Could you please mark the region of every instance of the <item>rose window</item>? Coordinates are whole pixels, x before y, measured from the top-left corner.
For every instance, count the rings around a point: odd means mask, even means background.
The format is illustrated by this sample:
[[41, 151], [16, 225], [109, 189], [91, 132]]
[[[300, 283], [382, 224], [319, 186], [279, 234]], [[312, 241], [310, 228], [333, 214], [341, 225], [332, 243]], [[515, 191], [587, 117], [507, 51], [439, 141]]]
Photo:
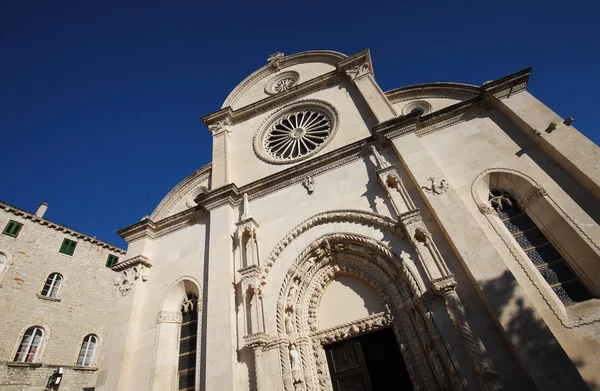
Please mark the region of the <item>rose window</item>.
[[296, 81], [294, 78], [285, 78], [283, 79], [277, 80], [274, 84], [272, 88], [275, 93], [279, 93], [285, 91], [289, 89], [295, 85]]
[[319, 110], [309, 109], [288, 114], [273, 123], [265, 135], [264, 140], [264, 148], [267, 153], [274, 158], [287, 160], [299, 158], [319, 148], [329, 137], [332, 132], [333, 128], [331, 119], [329, 115]]
[[272, 95], [280, 93], [288, 90], [297, 85], [299, 81], [300, 76], [298, 72], [294, 71], [287, 71], [276, 75], [266, 84], [265, 89], [265, 93]]

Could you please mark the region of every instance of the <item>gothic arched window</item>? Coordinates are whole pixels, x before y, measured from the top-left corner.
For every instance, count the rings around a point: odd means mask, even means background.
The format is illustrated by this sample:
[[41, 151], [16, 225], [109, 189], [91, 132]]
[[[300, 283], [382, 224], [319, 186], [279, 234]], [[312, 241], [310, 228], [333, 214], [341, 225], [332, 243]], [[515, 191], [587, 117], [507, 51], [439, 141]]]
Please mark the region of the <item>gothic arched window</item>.
[[591, 295], [575, 275], [562, 255], [530, 218], [519, 206], [514, 198], [509, 194], [501, 190], [490, 190], [489, 200], [500, 218], [513, 237], [565, 306], [590, 299]]
[[57, 298], [62, 280], [62, 276], [58, 273], [51, 273], [47, 278], [44, 286], [42, 290], [41, 295], [46, 297], [53, 298]]
[[17, 352], [14, 358], [14, 362], [29, 363], [35, 362], [42, 344], [44, 336], [44, 331], [42, 327], [36, 326], [28, 328], [22, 338]]
[[181, 313], [182, 311], [182, 320], [180, 334], [178, 372], [178, 390], [195, 390], [196, 359], [197, 337], [198, 320], [197, 303], [197, 297], [193, 294], [187, 294], [182, 304]]
[[97, 336], [93, 334], [88, 334], [84, 339], [80, 349], [76, 365], [79, 366], [91, 367], [94, 362], [97, 345], [98, 340]]

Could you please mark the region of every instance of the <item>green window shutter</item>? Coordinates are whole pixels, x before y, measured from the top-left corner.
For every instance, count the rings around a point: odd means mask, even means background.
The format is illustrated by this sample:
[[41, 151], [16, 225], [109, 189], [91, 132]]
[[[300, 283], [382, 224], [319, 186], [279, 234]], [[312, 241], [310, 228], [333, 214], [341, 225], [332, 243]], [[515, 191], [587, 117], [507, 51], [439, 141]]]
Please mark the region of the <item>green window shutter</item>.
[[77, 242], [64, 238], [63, 242], [59, 251], [61, 253], [63, 253], [67, 255], [73, 255], [74, 252], [77, 244]]
[[119, 259], [118, 257], [111, 254], [109, 254], [105, 265], [106, 267], [110, 268], [115, 265], [118, 261]]
[[10, 220], [6, 226], [3, 232], [3, 234], [16, 238], [18, 235], [23, 225], [23, 224], [17, 222], [12, 220]]

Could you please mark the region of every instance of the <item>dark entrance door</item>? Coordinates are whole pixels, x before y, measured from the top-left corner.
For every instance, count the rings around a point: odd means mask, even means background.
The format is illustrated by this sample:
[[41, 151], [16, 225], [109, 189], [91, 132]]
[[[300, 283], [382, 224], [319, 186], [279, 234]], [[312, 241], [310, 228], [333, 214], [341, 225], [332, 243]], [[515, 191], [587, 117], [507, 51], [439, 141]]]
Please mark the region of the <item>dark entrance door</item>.
[[388, 328], [384, 330], [375, 332], [345, 341], [325, 346], [334, 391], [364, 391], [413, 390], [407, 370], [403, 360], [392, 329]]

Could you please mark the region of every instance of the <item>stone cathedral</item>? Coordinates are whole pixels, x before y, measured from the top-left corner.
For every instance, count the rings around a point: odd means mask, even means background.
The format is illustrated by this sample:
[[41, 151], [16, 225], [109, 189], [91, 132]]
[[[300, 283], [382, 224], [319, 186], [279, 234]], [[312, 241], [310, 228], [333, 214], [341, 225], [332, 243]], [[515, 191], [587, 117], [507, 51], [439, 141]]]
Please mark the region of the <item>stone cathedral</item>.
[[349, 390], [579, 390], [600, 388], [600, 149], [573, 127], [573, 118], [562, 119], [527, 91], [531, 68], [477, 86], [457, 83], [429, 83], [382, 91], [376, 80], [369, 50], [349, 56], [333, 51], [312, 51], [289, 55], [277, 53], [233, 90], [218, 111], [201, 118], [213, 137], [213, 161], [185, 178], [167, 194], [150, 216], [117, 232], [128, 242], [127, 251], [113, 267], [117, 293], [108, 333], [100, 343], [96, 391], [243, 390], [272, 391]]

